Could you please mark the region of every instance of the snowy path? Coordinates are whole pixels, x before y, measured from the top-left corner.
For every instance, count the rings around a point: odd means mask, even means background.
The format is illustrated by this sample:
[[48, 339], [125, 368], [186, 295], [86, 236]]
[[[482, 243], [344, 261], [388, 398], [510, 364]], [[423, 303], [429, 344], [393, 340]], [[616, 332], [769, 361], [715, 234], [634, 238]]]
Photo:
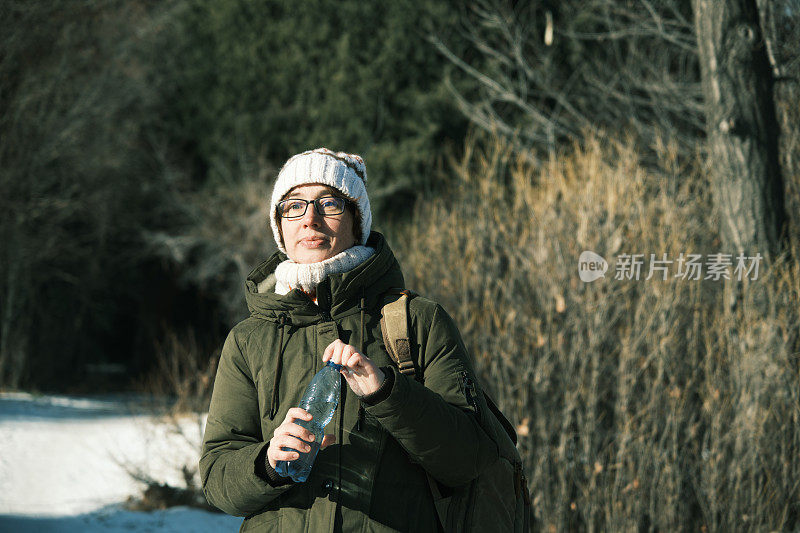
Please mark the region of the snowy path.
[[73, 532], [118, 531], [135, 532], [146, 531], [236, 531], [242, 519], [185, 508], [176, 508], [165, 511], [142, 513], [126, 511], [119, 505], [130, 496], [140, 495], [143, 486], [129, 475], [128, 470], [134, 470], [161, 482], [185, 487], [180, 469], [184, 464], [196, 469], [198, 443], [201, 437], [200, 421], [188, 419], [182, 422], [180, 430], [169, 424], [159, 423], [146, 416], [130, 414], [125, 402], [118, 400], [93, 400], [76, 398], [0, 393], [0, 532], [35, 531]]

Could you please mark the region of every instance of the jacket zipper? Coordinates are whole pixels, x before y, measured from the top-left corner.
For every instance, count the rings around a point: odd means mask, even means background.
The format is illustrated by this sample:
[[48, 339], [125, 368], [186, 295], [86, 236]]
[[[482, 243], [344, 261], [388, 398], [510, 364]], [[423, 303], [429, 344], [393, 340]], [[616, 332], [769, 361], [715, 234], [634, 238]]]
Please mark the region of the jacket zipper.
[[460, 371], [461, 380], [461, 384], [468, 404], [473, 407], [474, 410], [479, 419], [481, 414], [476, 399], [477, 394], [474, 383], [468, 375], [466, 371]]
[[[460, 377], [461, 385], [468, 404], [473, 407], [477, 418], [479, 422], [482, 420], [481, 413], [477, 400], [477, 392], [475, 384], [466, 371], [460, 371]], [[476, 482], [473, 480], [469, 485], [468, 493], [465, 504], [466, 508], [463, 512], [464, 520], [464, 524], [455, 525], [454, 530], [471, 530], [475, 505], [476, 491]]]

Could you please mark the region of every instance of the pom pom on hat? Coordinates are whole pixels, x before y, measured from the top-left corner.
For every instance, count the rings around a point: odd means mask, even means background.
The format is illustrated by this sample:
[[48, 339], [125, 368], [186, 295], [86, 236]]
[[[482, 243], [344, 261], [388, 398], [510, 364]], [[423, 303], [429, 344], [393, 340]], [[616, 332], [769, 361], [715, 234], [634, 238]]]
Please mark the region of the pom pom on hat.
[[276, 212], [277, 205], [286, 193], [297, 186], [311, 184], [322, 184], [336, 189], [356, 204], [361, 220], [361, 241], [355, 244], [365, 245], [370, 232], [372, 216], [366, 188], [367, 175], [364, 161], [360, 156], [343, 152], [334, 152], [326, 148], [318, 148], [292, 156], [284, 165], [278, 175], [271, 195], [270, 212], [270, 222], [275, 240], [281, 252], [286, 253], [279, 230]]

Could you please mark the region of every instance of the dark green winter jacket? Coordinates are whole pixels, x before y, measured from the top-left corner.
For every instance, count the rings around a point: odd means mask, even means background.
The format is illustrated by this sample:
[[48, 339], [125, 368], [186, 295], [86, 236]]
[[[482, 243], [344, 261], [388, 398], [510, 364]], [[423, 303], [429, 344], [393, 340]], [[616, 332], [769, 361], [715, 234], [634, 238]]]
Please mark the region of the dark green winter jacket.
[[[498, 448], [477, 422], [464, 379], [475, 381], [471, 364], [455, 324], [440, 305], [422, 296], [410, 299], [409, 324], [412, 352], [425, 385], [396, 371], [383, 345], [379, 321], [384, 295], [391, 289], [405, 286], [400, 267], [382, 235], [373, 231], [366, 245], [376, 248], [375, 254], [350, 272], [330, 276], [317, 287], [318, 305], [298, 289], [282, 296], [275, 294], [272, 280], [262, 283], [287, 256], [277, 252], [248, 276], [245, 292], [251, 316], [234, 327], [225, 342], [216, 376], [200, 462], [203, 489], [208, 501], [230, 515], [246, 516], [241, 531], [327, 532], [438, 531], [437, 518], [425, 472], [429, 472], [445, 489], [467, 483], [498, 457]], [[289, 408], [297, 406], [307, 384], [321, 367], [323, 350], [336, 338], [354, 346], [393, 375], [380, 401], [371, 405], [361, 401], [344, 383], [339, 408], [324, 432], [336, 434], [337, 442], [319, 453], [309, 477], [305, 483], [273, 482], [263, 475], [266, 445]], [[273, 287], [259, 294], [257, 285]]]

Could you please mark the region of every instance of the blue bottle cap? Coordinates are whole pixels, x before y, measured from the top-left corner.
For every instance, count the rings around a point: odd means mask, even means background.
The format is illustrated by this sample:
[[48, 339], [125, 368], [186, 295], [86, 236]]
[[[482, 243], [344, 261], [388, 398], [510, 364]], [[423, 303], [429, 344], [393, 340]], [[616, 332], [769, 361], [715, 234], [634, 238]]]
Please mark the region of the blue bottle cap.
[[334, 367], [335, 370], [341, 370], [343, 367], [343, 365], [333, 363], [332, 361], [328, 361], [326, 366], [330, 366]]

